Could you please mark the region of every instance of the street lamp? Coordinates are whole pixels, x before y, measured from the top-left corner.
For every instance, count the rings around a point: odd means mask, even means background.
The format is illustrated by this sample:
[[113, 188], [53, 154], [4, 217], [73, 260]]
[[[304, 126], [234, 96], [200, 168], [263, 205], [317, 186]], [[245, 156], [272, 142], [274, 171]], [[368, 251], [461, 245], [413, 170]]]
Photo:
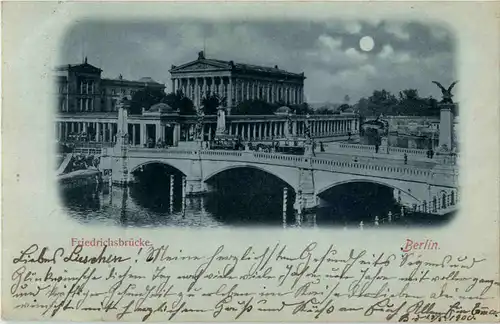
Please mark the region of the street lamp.
[[311, 138], [310, 125], [309, 120], [310, 116], [308, 112], [306, 115], [305, 126], [305, 132], [306, 142], [310, 142]]

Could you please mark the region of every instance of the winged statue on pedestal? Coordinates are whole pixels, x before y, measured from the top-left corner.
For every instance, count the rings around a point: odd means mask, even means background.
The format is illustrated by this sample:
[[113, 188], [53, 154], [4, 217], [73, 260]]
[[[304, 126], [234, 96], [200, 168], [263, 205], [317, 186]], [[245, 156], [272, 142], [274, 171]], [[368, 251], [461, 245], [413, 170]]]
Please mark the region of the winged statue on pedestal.
[[453, 88], [458, 82], [459, 81], [454, 81], [446, 90], [446, 88], [442, 86], [442, 84], [436, 81], [432, 81], [432, 83], [436, 84], [441, 90], [442, 94], [442, 98], [441, 103], [446, 103], [453, 104], [453, 100], [452, 99], [453, 95], [451, 92], [451, 91]]

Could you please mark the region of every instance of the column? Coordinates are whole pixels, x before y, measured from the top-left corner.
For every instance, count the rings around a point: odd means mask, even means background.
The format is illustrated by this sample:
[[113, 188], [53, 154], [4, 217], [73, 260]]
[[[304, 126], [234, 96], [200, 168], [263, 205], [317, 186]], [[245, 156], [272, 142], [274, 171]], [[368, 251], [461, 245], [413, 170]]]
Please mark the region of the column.
[[61, 141], [63, 137], [63, 124], [62, 122], [58, 122], [58, 135], [57, 133], [59, 141]]
[[146, 124], [142, 123], [140, 123], [139, 126], [139, 130], [141, 134], [140, 137], [139, 145], [142, 147], [144, 147], [144, 144], [146, 144]]
[[[227, 88], [228, 99], [227, 103], [228, 107], [231, 108], [233, 103], [233, 91], [232, 78], [230, 77], [228, 77], [228, 90]], [[229, 109], [229, 113], [230, 113], [230, 109]]]
[[267, 138], [268, 134], [267, 136], [268, 124], [266, 121], [263, 126], [264, 129], [263, 138]]
[[197, 111], [199, 108], [199, 100], [200, 94], [199, 87], [198, 78], [195, 78], [195, 82], [194, 97], [194, 104]]
[[191, 134], [193, 134], [193, 125], [191, 124], [189, 124], [186, 131], [187, 131], [186, 137], [186, 141], [190, 141], [191, 139]]
[[161, 126], [159, 122], [155, 124], [155, 143], [157, 143], [158, 139], [161, 139], [162, 137]]
[[180, 131], [180, 124], [176, 124], [174, 125], [173, 134], [173, 146], [178, 146]]
[[95, 141], [97, 142], [99, 141], [100, 125], [98, 122], [93, 123], [96, 125], [94, 126], [95, 132]]
[[205, 77], [201, 79], [203, 80], [202, 87], [202, 93], [200, 97], [200, 107], [201, 105], [201, 100], [204, 98], [202, 97], [206, 97], [207, 93], [207, 83], [208, 85], [207, 78]]
[[255, 140], [257, 137], [257, 124], [255, 123], [252, 124], [253, 132], [253, 139]]
[[113, 126], [114, 124], [113, 123], [109, 123], [109, 142], [113, 142], [113, 135], [114, 137]]
[[83, 126], [83, 131], [82, 129], [83, 133], [85, 133], [86, 135], [87, 131], [87, 122], [84, 122], [82, 126]]

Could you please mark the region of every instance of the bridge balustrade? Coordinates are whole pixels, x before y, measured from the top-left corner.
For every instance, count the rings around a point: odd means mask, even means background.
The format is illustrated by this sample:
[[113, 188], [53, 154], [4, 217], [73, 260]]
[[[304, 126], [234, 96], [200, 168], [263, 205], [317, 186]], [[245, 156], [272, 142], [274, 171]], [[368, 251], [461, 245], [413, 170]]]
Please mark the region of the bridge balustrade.
[[[340, 143], [336, 144], [332, 143], [333, 144], [328, 144], [330, 145], [337, 146], [344, 149], [349, 149], [365, 151], [370, 152], [375, 152], [375, 147], [372, 145], [356, 144], [344, 143]], [[389, 146], [389, 153], [393, 152], [402, 153], [406, 153], [412, 155], [427, 156], [427, 150], [423, 149], [415, 149], [396, 147]]]
[[437, 170], [425, 169], [414, 166], [394, 166], [382, 164], [376, 162], [364, 163], [348, 161], [342, 161], [322, 158], [271, 153], [248, 151], [203, 150], [176, 150], [160, 148], [130, 148], [129, 155], [134, 156], [146, 154], [156, 158], [160, 157], [165, 157], [177, 159], [197, 159], [201, 156], [205, 160], [264, 163], [301, 168], [311, 168], [324, 171], [333, 172], [345, 172], [362, 175], [371, 176], [387, 176], [387, 173], [392, 173], [397, 179], [431, 183], [442, 185], [444, 180], [450, 186], [454, 185], [455, 178], [453, 174], [453, 169]]

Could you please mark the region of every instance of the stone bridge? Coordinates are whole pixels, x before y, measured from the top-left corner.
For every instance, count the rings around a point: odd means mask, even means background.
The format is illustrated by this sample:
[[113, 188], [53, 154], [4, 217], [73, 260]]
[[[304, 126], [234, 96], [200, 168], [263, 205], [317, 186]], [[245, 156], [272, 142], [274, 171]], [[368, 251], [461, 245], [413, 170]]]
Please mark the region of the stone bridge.
[[445, 194], [456, 193], [458, 185], [458, 174], [456, 166], [431, 163], [416, 166], [403, 164], [400, 160], [378, 159], [366, 157], [356, 157], [346, 154], [331, 155], [327, 157], [301, 156], [250, 151], [198, 150], [158, 149], [118, 146], [103, 149], [101, 168], [111, 170], [113, 183], [126, 184], [133, 181], [133, 174], [138, 168], [153, 163], [166, 164], [184, 173], [186, 181], [186, 195], [201, 194], [209, 190], [207, 181], [218, 174], [230, 169], [241, 168], [252, 168], [261, 170], [282, 180], [295, 190], [297, 202], [305, 209], [313, 208], [320, 204], [319, 196], [329, 189], [350, 182], [368, 182], [380, 184], [395, 189], [395, 194], [403, 198], [402, 202], [407, 205], [429, 202]]

